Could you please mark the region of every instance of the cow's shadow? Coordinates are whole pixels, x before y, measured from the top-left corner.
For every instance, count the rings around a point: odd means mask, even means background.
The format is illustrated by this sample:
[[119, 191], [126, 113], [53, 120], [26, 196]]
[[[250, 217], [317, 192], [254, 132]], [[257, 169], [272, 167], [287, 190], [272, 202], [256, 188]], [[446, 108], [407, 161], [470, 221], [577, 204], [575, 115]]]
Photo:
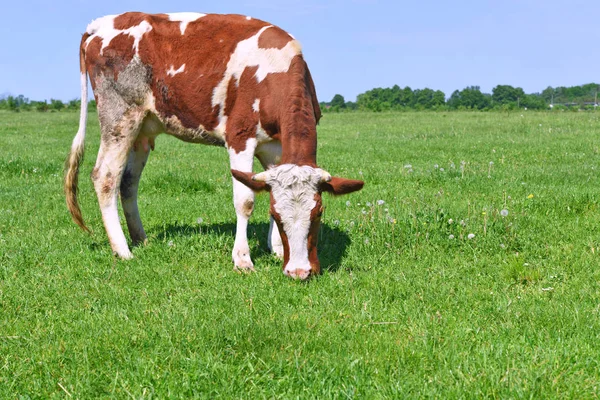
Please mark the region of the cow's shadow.
[[[347, 233], [336, 227], [332, 227], [325, 223], [321, 223], [318, 245], [318, 254], [322, 270], [333, 272], [338, 270], [348, 247], [350, 243], [350, 239]], [[206, 235], [219, 237], [224, 236], [229, 236], [233, 239], [235, 237], [236, 225], [233, 223], [217, 223], [215, 224], [204, 224], [200, 225], [184, 224], [169, 224], [155, 228], [152, 233], [160, 240], [164, 240], [175, 237], [181, 236]], [[263, 222], [248, 224], [248, 237], [257, 239], [259, 243], [250, 249], [253, 260], [257, 261], [264, 257], [270, 257], [270, 252], [267, 241], [269, 228], [269, 223]]]

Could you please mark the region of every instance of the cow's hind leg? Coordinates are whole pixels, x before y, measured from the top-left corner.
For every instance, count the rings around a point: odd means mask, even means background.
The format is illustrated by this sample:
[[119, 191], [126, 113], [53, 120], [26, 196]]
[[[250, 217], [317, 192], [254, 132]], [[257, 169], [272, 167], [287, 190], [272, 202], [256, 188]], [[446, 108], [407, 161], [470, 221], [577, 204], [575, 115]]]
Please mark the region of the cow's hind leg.
[[92, 176], [100, 207], [105, 228], [113, 251], [120, 257], [126, 259], [132, 258], [132, 254], [129, 249], [119, 219], [117, 204], [118, 191], [131, 147], [138, 134], [144, 115], [143, 110], [131, 109], [125, 113], [116, 124], [101, 124], [102, 132], [101, 143], [98, 158]]
[[128, 160], [122, 177], [120, 186], [121, 202], [131, 239], [134, 244], [145, 243], [147, 238], [141, 220], [137, 202], [138, 188], [141, 175], [147, 161], [151, 146], [150, 141], [153, 140], [141, 134], [130, 151]]
[[[233, 177], [233, 189], [234, 205], [237, 217], [236, 232], [234, 247], [232, 253], [232, 257], [235, 270], [255, 270], [251, 259], [249, 247], [247, 239], [247, 227], [249, 219], [253, 212], [255, 195], [253, 191]], [[256, 139], [249, 139], [246, 144], [246, 149], [240, 152], [236, 152], [233, 148], [229, 148], [230, 161], [231, 169], [238, 170], [244, 172], [252, 172], [253, 160], [256, 147]]]
[[[278, 141], [263, 143], [257, 147], [256, 155], [264, 169], [266, 170], [271, 167], [278, 165], [280, 162], [282, 150], [281, 143]], [[268, 238], [268, 247], [277, 257], [283, 259], [284, 251], [283, 244], [278, 227], [276, 225], [272, 216], [271, 215]]]

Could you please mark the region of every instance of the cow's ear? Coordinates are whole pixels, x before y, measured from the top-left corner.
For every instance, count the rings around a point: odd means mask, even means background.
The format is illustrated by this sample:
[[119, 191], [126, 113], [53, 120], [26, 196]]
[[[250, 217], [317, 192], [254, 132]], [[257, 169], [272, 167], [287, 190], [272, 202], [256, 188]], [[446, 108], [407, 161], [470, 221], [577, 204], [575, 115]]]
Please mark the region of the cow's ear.
[[329, 182], [323, 182], [319, 185], [322, 192], [327, 192], [336, 195], [342, 195], [354, 192], [362, 189], [364, 185], [364, 182], [360, 180], [354, 180], [336, 177], [332, 177]]
[[267, 183], [253, 179], [254, 175], [253, 173], [244, 172], [232, 169], [231, 173], [234, 178], [252, 190], [256, 192], [265, 191], [269, 191], [270, 187]]

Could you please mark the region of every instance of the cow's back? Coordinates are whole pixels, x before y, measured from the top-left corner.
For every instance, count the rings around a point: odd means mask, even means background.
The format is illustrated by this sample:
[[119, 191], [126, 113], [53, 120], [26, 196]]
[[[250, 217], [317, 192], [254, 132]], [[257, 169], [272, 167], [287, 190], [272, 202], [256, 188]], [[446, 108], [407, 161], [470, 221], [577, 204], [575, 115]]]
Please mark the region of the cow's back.
[[[266, 108], [270, 104], [278, 105], [271, 100], [284, 96], [283, 92], [294, 86], [293, 77], [286, 74], [294, 58], [301, 57], [300, 45], [286, 32], [263, 21], [239, 15], [226, 15], [187, 13], [161, 14], [129, 13], [99, 18], [88, 26], [84, 43], [85, 64], [98, 101], [97, 85], [106, 80], [117, 82], [110, 87], [124, 87], [123, 91], [132, 92], [129, 83], [132, 79], [138, 84], [142, 79], [151, 93], [151, 106], [163, 121], [175, 121], [185, 128], [216, 132], [225, 135], [228, 117], [233, 113], [250, 114], [261, 103], [260, 117], [270, 121], [277, 118], [278, 110]], [[126, 81], [118, 86], [122, 73]], [[275, 135], [276, 125], [269, 134]], [[143, 101], [135, 98], [131, 101]]]

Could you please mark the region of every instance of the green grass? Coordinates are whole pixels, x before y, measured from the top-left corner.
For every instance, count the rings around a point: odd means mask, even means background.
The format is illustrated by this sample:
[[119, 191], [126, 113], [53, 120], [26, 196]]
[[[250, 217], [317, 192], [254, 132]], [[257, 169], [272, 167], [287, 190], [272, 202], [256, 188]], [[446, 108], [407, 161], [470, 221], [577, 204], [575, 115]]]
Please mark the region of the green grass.
[[363, 191], [341, 198], [325, 197], [324, 223], [318, 243], [324, 274], [306, 283], [291, 280], [282, 275], [280, 262], [267, 252], [268, 196], [260, 195], [248, 232], [256, 274], [237, 275], [230, 260], [235, 224], [227, 155], [223, 149], [187, 144], [161, 135], [142, 178], [139, 203], [150, 244], [133, 249], [135, 259], [124, 262], [112, 256], [89, 177], [98, 147], [99, 132], [96, 118], [90, 118], [80, 196], [84, 217], [95, 234], [85, 235], [70, 221], [62, 191], [62, 166], [77, 126], [77, 113], [0, 113], [0, 398], [65, 398], [142, 398], [596, 398], [600, 391], [600, 115], [595, 113], [470, 113], [326, 114], [319, 128], [319, 163], [332, 174], [367, 181]]

